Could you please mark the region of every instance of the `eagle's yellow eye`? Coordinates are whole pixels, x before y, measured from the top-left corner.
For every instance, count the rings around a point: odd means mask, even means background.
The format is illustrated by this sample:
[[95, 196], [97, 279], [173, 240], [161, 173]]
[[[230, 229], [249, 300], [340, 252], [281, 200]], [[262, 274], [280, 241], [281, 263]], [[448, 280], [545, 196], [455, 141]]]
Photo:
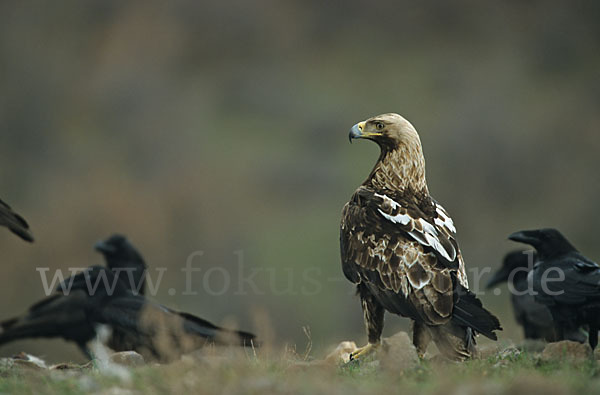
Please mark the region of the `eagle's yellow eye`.
[[376, 122], [375, 125], [375, 126], [377, 130], [382, 130], [384, 128], [384, 124], [380, 122]]

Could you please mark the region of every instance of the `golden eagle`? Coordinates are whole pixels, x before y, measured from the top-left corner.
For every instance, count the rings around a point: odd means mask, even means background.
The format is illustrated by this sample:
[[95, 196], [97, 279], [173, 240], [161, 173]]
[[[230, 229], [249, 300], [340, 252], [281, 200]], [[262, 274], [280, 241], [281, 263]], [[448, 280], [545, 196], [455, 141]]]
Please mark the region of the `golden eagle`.
[[10, 206], [1, 200], [0, 201], [0, 226], [6, 227], [24, 240], [30, 242], [34, 241], [33, 237], [29, 229], [29, 226], [25, 219], [13, 211]]
[[444, 356], [456, 360], [463, 360], [475, 354], [475, 334], [480, 333], [493, 340], [498, 339], [493, 331], [501, 329], [498, 319], [482, 307], [481, 303], [469, 289], [463, 259], [455, 237], [456, 229], [447, 211], [430, 196], [425, 178], [425, 163], [419, 136], [414, 127], [400, 115], [391, 113], [374, 117], [353, 126], [349, 136], [350, 140], [359, 138], [372, 140], [379, 145], [381, 151], [379, 159], [370, 174], [343, 208], [340, 239], [342, 267], [346, 278], [357, 285], [357, 292], [361, 300], [368, 337], [368, 344], [351, 355], [351, 359], [356, 359], [376, 348], [380, 343], [385, 311], [413, 319], [413, 342], [421, 356], [432, 339]]

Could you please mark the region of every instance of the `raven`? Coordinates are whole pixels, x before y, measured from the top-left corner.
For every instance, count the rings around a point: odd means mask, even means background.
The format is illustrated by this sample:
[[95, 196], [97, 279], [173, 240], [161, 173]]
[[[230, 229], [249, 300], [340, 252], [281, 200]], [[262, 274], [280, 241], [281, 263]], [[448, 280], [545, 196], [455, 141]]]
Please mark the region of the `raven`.
[[556, 335], [554, 329], [554, 323], [549, 309], [545, 306], [535, 301], [528, 285], [527, 276], [533, 266], [535, 259], [535, 252], [519, 251], [511, 251], [504, 257], [502, 265], [487, 283], [486, 288], [490, 289], [495, 286], [504, 282], [508, 282], [511, 295], [512, 306], [516, 321], [523, 327], [525, 339], [544, 339], [550, 342], [556, 340]]
[[124, 351], [135, 350], [147, 358], [162, 361], [169, 361], [184, 353], [192, 351], [206, 344], [238, 344], [244, 346], [254, 346], [255, 335], [247, 332], [224, 329], [191, 314], [177, 311], [151, 301], [134, 291], [120, 272], [96, 265], [89, 268], [63, 281], [52, 295], [36, 303], [23, 315], [0, 323], [0, 345], [16, 340], [28, 338], [47, 338], [60, 337], [66, 340], [75, 342], [86, 356], [93, 358], [87, 346], [97, 335], [100, 327], [107, 327], [112, 331], [107, 341], [107, 346], [115, 351]]
[[531, 245], [537, 250], [537, 260], [530, 274], [535, 300], [548, 307], [552, 315], [558, 340], [571, 340], [580, 341], [580, 328], [587, 327], [589, 330], [588, 341], [593, 350], [598, 342], [598, 330], [600, 326], [600, 266], [583, 255], [556, 229], [539, 229], [516, 232], [510, 235], [508, 239]]
[[[145, 278], [147, 267], [145, 262], [141, 255], [125, 236], [120, 234], [113, 234], [108, 238], [95, 244], [94, 249], [103, 255], [107, 268], [111, 269], [118, 276], [125, 282], [133, 294], [145, 295]], [[111, 331], [106, 343], [112, 350], [130, 350], [135, 349], [136, 344], [135, 335], [132, 339], [129, 333], [115, 329]], [[120, 274], [125, 271], [125, 275]]]
[[147, 267], [145, 262], [141, 255], [133, 245], [128, 240], [125, 236], [118, 234], [114, 234], [105, 240], [97, 242], [94, 246], [95, 250], [99, 252], [103, 255], [107, 267], [114, 271], [124, 271], [127, 275], [127, 282], [131, 291], [144, 296], [145, 290], [145, 278]]
[[30, 242], [34, 241], [32, 234], [29, 229], [29, 226], [25, 219], [18, 214], [13, 211], [9, 205], [4, 202], [5, 201], [0, 200], [0, 226], [6, 227], [15, 234], [24, 240]]

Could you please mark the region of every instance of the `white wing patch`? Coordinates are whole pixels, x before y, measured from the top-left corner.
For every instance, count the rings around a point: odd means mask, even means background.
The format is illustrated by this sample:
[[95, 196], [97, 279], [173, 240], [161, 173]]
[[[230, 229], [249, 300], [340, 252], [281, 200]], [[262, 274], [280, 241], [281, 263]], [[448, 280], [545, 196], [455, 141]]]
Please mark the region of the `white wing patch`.
[[[437, 251], [439, 253], [446, 259], [451, 262], [456, 258], [456, 253], [453, 249], [452, 257], [446, 250], [439, 241], [437, 237], [430, 234], [426, 232], [424, 235], [427, 241], [427, 245], [431, 247]], [[412, 235], [413, 232], [409, 233]]]
[[385, 195], [377, 194], [379, 193], [374, 193], [374, 197], [375, 196], [382, 199], [386, 202], [391, 205], [392, 209], [394, 209], [402, 207], [401, 205], [396, 202]]
[[385, 217], [383, 218], [385, 218], [394, 223], [398, 223], [402, 225], [406, 225], [411, 222], [412, 218], [409, 215], [405, 214], [398, 214], [394, 216], [391, 216], [385, 213], [380, 209], [377, 210]]
[[[398, 214], [394, 216], [389, 215], [384, 212], [380, 209], [377, 209], [385, 218], [394, 223], [398, 223], [402, 225], [407, 225], [413, 219], [409, 215], [405, 214]], [[403, 207], [393, 200], [384, 195], [379, 194], [375, 193], [374, 195], [382, 199], [389, 204], [393, 210]]]
[[[399, 213], [395, 215], [390, 215], [379, 209], [378, 210], [383, 217], [393, 223], [405, 226], [413, 222], [419, 222], [423, 231], [415, 230], [408, 232], [411, 237], [418, 242], [435, 250], [446, 259], [451, 262], [455, 260], [457, 254], [455, 248], [448, 252], [439, 240], [439, 234], [436, 226], [444, 228], [450, 233], [454, 234], [456, 231], [452, 220], [441, 206], [437, 205], [436, 210], [439, 217], [434, 219], [435, 226], [421, 218], [417, 219], [412, 218], [409, 214], [405, 214]], [[385, 195], [375, 193], [375, 196], [383, 199], [384, 203], [390, 205], [393, 210], [403, 208], [400, 204]]]
[[433, 221], [437, 224], [436, 225], [447, 228], [450, 232], [454, 234], [456, 233], [456, 229], [454, 225], [453, 221], [448, 215], [444, 209], [444, 208], [439, 205], [436, 205], [436, 210], [438, 214], [439, 218], [437, 218]]

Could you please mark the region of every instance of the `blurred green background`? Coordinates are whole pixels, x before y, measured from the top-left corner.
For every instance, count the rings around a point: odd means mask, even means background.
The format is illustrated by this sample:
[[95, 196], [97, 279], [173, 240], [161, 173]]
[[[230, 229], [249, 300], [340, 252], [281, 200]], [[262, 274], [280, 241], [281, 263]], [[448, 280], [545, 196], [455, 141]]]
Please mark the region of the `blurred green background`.
[[[44, 295], [37, 267], [64, 269], [102, 262], [91, 245], [114, 232], [125, 233], [142, 252], [151, 268], [168, 267], [155, 299], [220, 323], [233, 322], [277, 343], [305, 347], [304, 325], [309, 327], [316, 354], [344, 339], [365, 343], [360, 304], [340, 270], [338, 232], [341, 208], [372, 168], [379, 152], [373, 143], [348, 144], [347, 133], [353, 123], [383, 112], [399, 112], [412, 122], [420, 133], [427, 159], [429, 188], [454, 218], [468, 268], [497, 266], [505, 252], [516, 246], [505, 240], [512, 231], [543, 226], [559, 227], [589, 257], [600, 260], [600, 248], [595, 231], [600, 220], [599, 198], [600, 130], [600, 2], [562, 1], [377, 1], [257, 1], [239, 0], [185, 2], [68, 0], [57, 2], [0, 2], [0, 196], [30, 221], [37, 243], [28, 246], [5, 231], [0, 233], [2, 269], [0, 319], [19, 313]], [[75, 347], [56, 341], [20, 342], [0, 348], [2, 357], [23, 350], [57, 361], [82, 359]], [[502, 296], [482, 295], [485, 304], [503, 319], [503, 339], [520, 339], [504, 287]], [[193, 262], [203, 270], [191, 277], [196, 296], [184, 296], [186, 281], [181, 269], [194, 251], [205, 252]], [[387, 316], [386, 335], [407, 327], [406, 320]], [[258, 292], [242, 281], [252, 275]]]

